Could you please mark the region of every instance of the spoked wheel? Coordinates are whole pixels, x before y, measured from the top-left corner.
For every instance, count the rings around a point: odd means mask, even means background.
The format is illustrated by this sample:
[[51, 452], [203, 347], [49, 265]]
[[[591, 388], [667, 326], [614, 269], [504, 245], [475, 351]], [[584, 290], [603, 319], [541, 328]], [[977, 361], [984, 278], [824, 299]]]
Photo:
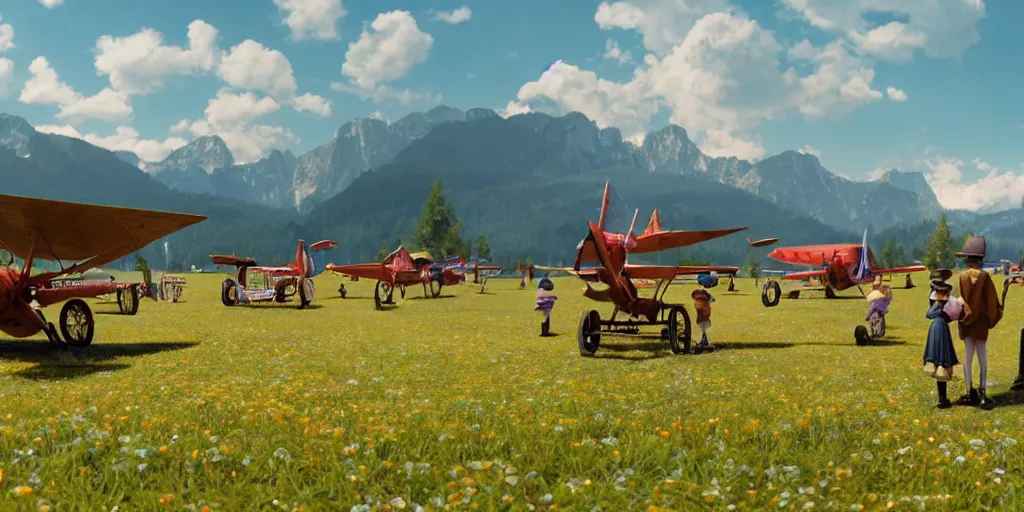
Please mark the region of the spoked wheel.
[[772, 307], [777, 306], [781, 298], [781, 288], [778, 282], [774, 281], [766, 281], [763, 286], [761, 299], [762, 303], [765, 307]]
[[313, 279], [304, 279], [303, 282], [298, 284], [298, 292], [300, 300], [299, 309], [303, 309], [311, 304], [315, 297], [315, 289]]
[[94, 335], [94, 325], [92, 313], [87, 304], [80, 299], [72, 299], [65, 303], [61, 310], [59, 318], [60, 329], [64, 339], [68, 344], [74, 347], [86, 347], [91, 343]]
[[222, 303], [226, 306], [234, 306], [238, 301], [238, 293], [237, 284], [233, 281], [227, 278], [222, 284]]
[[592, 310], [583, 314], [580, 319], [577, 334], [578, 348], [582, 356], [593, 356], [599, 347], [601, 335], [600, 332], [601, 321], [599, 313], [595, 310]]
[[139, 294], [137, 289], [137, 285], [133, 284], [126, 288], [117, 290], [117, 300], [120, 312], [126, 315], [134, 315], [137, 313], [139, 305]]
[[436, 298], [440, 296], [443, 285], [443, 277], [434, 277], [436, 278], [431, 278], [429, 283], [430, 295], [431, 298]]
[[690, 319], [686, 310], [680, 306], [674, 306], [669, 310], [668, 329], [668, 339], [670, 347], [673, 353], [678, 354], [689, 353], [691, 342], [691, 326]]
[[875, 312], [869, 320], [870, 333], [872, 340], [884, 338], [886, 333], [885, 317]]

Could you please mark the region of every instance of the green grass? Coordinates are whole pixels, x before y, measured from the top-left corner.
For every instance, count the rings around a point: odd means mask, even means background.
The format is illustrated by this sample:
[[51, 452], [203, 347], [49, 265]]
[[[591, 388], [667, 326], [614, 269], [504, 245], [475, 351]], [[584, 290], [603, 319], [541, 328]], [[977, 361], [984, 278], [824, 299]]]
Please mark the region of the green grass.
[[[337, 298], [338, 276], [319, 276], [315, 309], [300, 311], [291, 306], [223, 307], [219, 298], [220, 275], [189, 275], [183, 304], [142, 302], [137, 317], [117, 316], [114, 303], [95, 303], [96, 339], [88, 350], [53, 353], [42, 337], [0, 342], [0, 508], [14, 510], [180, 510], [185, 507], [236, 510], [359, 510], [469, 509], [488, 510], [676, 510], [853, 509], [946, 510], [1021, 509], [1023, 446], [1022, 400], [1006, 393], [1016, 374], [1024, 292], [1012, 289], [1006, 316], [990, 339], [990, 391], [1001, 403], [993, 412], [963, 407], [937, 411], [934, 381], [921, 373], [927, 287], [894, 291], [887, 345], [855, 347], [852, 332], [868, 311], [865, 300], [784, 300], [776, 309], [763, 308], [753, 282], [739, 279], [736, 294], [716, 287], [711, 339], [720, 349], [708, 354], [674, 356], [652, 328], [646, 337], [605, 337], [595, 358], [580, 357], [574, 333], [580, 314], [596, 305], [581, 297], [579, 280], [557, 279], [552, 339], [538, 337], [540, 315], [532, 311], [535, 290], [518, 290], [518, 279], [492, 280], [483, 296], [472, 285], [445, 288], [446, 298], [425, 301], [415, 287], [392, 311], [374, 311], [371, 281], [347, 282], [349, 299]], [[678, 286], [667, 297], [691, 306], [688, 286]], [[962, 373], [949, 387], [954, 400], [963, 390]], [[15, 496], [16, 487], [31, 488], [31, 495]]]

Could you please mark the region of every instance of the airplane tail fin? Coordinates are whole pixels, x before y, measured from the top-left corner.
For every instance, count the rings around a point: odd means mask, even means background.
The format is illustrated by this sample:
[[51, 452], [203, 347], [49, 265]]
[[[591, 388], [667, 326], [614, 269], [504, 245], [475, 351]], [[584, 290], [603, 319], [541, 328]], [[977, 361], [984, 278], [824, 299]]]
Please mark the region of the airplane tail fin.
[[604, 228], [607, 210], [610, 200], [610, 182], [606, 181], [603, 197], [601, 210], [598, 224], [598, 228], [602, 231], [604, 231]]
[[865, 229], [863, 236], [860, 256], [855, 277], [858, 280], [863, 280], [871, 276], [870, 260], [869, 255], [869, 251], [867, 239], [867, 229]]

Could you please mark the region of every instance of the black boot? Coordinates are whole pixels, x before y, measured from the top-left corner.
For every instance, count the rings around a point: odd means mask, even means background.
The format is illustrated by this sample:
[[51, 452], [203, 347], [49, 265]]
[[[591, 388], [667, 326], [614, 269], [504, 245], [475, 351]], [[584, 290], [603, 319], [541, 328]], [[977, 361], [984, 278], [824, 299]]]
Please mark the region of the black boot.
[[979, 402], [979, 407], [984, 410], [992, 410], [995, 406], [995, 402], [990, 399], [986, 396], [986, 388], [979, 388], [980, 401]]
[[547, 319], [541, 324], [541, 336], [545, 336], [545, 337], [550, 335], [550, 321], [551, 320]]
[[940, 409], [946, 409], [951, 407], [951, 403], [947, 396], [947, 387], [946, 382], [937, 382], [938, 396], [939, 397], [937, 407]]
[[959, 398], [957, 403], [960, 405], [975, 406], [979, 405], [980, 400], [979, 395], [977, 390], [973, 388], [969, 388], [968, 393], [963, 395]]

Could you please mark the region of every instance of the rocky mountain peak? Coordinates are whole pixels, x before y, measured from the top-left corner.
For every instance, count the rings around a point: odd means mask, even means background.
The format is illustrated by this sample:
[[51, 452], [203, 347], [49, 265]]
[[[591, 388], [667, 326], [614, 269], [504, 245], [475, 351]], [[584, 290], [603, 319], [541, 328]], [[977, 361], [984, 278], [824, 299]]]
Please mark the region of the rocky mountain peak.
[[162, 161], [149, 167], [156, 173], [172, 169], [182, 170], [192, 168], [202, 169], [207, 174], [211, 174], [214, 170], [234, 165], [235, 159], [223, 139], [216, 135], [199, 137], [193, 140], [186, 145], [172, 152]]
[[29, 143], [32, 136], [37, 133], [33, 127], [24, 119], [18, 116], [7, 114], [0, 114], [0, 145], [13, 151], [20, 157], [24, 158], [29, 156]]
[[439, 105], [425, 113], [425, 117], [433, 124], [439, 124], [445, 122], [459, 122], [467, 120], [467, 114], [460, 109], [444, 105]]

